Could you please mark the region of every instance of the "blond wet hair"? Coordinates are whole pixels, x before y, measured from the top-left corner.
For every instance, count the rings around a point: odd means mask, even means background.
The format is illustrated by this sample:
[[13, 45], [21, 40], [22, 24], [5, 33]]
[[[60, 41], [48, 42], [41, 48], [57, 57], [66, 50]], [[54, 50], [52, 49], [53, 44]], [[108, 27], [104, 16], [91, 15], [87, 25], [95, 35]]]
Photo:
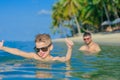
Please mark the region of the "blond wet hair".
[[35, 42], [44, 42], [46, 44], [51, 44], [52, 43], [51, 38], [49, 34], [44, 34], [46, 33], [42, 34], [37, 34], [35, 40]]

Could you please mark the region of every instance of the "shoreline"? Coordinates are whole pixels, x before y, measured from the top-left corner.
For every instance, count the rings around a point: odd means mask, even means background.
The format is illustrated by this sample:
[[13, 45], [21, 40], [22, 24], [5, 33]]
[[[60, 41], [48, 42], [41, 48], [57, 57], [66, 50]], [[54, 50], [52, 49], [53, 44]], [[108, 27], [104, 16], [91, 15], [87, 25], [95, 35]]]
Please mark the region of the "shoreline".
[[[93, 41], [101, 45], [107, 45], [116, 46], [120, 46], [120, 32], [116, 33], [98, 33], [92, 34], [92, 37]], [[81, 36], [71, 37], [67, 38], [73, 41], [74, 42], [84, 43], [82, 37], [83, 33]], [[54, 39], [53, 42], [64, 42], [65, 40], [64, 39], [66, 38], [60, 38], [58, 39]]]

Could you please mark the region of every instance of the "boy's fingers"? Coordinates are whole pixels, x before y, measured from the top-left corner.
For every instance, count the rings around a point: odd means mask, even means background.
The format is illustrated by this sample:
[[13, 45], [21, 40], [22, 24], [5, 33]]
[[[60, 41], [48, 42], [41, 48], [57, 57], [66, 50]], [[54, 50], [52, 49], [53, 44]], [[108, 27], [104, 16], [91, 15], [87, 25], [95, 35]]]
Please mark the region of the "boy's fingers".
[[67, 38], [65, 38], [65, 40], [68, 44], [73, 45], [74, 43], [70, 40]]
[[65, 41], [68, 41], [68, 38], [65, 38]]

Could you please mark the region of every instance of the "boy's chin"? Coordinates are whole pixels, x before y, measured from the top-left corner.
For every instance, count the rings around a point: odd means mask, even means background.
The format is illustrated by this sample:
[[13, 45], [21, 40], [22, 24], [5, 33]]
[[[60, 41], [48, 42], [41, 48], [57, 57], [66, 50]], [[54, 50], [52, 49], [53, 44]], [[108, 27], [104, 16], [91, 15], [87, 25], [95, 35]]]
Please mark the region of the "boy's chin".
[[42, 59], [44, 59], [48, 56], [46, 55], [41, 56]]

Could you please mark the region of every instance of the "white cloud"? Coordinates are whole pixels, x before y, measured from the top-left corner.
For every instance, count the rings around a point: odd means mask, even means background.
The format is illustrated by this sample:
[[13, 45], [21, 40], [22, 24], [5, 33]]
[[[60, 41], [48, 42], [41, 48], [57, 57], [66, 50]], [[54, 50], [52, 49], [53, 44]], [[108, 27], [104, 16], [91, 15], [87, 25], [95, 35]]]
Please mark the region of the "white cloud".
[[47, 15], [51, 14], [51, 11], [42, 9], [43, 10], [41, 10], [37, 13], [40, 15]]

